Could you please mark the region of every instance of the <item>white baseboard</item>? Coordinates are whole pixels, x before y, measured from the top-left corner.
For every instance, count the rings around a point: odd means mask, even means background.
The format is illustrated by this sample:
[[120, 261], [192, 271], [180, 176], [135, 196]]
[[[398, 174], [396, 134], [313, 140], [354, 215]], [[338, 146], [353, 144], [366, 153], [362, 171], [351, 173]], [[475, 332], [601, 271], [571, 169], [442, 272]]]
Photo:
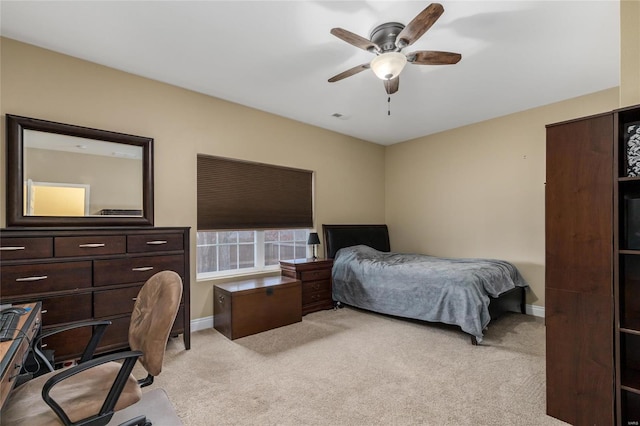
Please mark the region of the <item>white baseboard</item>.
[[[210, 316], [191, 320], [191, 331], [193, 332], [209, 328], [213, 328], [214, 326], [213, 316]], [[525, 306], [526, 314], [544, 318], [545, 316], [545, 308], [540, 306], [527, 304]]]
[[210, 328], [213, 328], [213, 316], [207, 316], [209, 317], [205, 317], [191, 320], [190, 325], [191, 323], [191, 332], [193, 332]]
[[545, 316], [545, 308], [540, 306], [526, 304], [528, 305], [525, 305], [526, 314], [531, 315], [538, 317], [544, 318]]

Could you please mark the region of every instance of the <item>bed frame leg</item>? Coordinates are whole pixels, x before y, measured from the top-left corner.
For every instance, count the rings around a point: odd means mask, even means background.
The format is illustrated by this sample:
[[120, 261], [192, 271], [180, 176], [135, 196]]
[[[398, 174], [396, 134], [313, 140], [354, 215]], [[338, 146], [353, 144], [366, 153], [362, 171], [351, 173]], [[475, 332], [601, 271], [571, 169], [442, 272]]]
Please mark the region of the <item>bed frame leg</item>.
[[471, 344], [475, 346], [479, 345], [478, 344], [478, 342], [476, 336], [472, 335], [471, 336]]

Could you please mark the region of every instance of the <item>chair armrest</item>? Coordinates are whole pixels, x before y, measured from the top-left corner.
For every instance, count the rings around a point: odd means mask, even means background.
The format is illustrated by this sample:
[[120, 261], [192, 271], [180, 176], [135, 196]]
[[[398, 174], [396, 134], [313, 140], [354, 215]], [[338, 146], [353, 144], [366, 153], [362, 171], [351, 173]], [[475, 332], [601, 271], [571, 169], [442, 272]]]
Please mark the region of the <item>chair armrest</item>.
[[140, 351], [126, 351], [107, 355], [96, 358], [66, 369], [48, 379], [45, 383], [42, 390], [42, 398], [56, 414], [65, 425], [73, 424], [67, 415], [57, 402], [49, 395], [54, 386], [74, 375], [102, 364], [114, 361], [124, 360], [120, 369], [107, 395], [99, 413], [90, 417], [95, 418], [107, 416], [107, 423], [113, 414], [115, 405], [123, 390], [128, 378], [132, 371], [138, 358], [144, 354]]
[[44, 364], [50, 371], [54, 371], [54, 367], [49, 362], [41, 350], [41, 341], [45, 338], [63, 332], [78, 328], [90, 326], [94, 327], [92, 335], [81, 357], [79, 362], [83, 363], [93, 358], [94, 353], [106, 329], [106, 327], [112, 323], [111, 321], [100, 320], [98, 321], [87, 321], [57, 328], [49, 330], [40, 334], [32, 343], [32, 349], [34, 353]]

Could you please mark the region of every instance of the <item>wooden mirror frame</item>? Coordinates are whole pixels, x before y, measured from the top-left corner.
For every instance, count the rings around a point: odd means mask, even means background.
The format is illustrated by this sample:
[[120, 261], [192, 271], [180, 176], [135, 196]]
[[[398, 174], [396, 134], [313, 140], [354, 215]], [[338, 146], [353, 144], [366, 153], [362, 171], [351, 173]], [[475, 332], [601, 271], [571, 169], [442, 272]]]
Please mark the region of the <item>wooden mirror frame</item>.
[[[102, 130], [7, 114], [6, 119], [7, 169], [7, 213], [6, 217], [7, 227], [40, 226], [54, 227], [61, 226], [153, 226], [154, 187], [153, 182], [153, 139], [149, 138]], [[23, 133], [24, 129], [73, 136], [102, 141], [138, 146], [142, 147], [143, 187], [142, 216], [92, 216], [88, 217], [30, 216], [24, 214], [24, 193], [23, 189], [24, 175], [24, 150]]]

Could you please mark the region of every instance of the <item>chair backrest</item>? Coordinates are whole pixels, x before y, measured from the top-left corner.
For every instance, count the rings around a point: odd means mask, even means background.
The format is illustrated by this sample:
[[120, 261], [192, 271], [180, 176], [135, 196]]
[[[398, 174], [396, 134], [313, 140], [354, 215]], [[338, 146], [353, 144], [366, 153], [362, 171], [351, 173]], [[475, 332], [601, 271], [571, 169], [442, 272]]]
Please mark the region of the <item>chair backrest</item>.
[[137, 297], [131, 317], [129, 332], [129, 343], [132, 350], [143, 351], [143, 356], [138, 359], [147, 372], [153, 376], [159, 375], [162, 369], [163, 360], [167, 342], [170, 332], [177, 314], [182, 294], [182, 281], [179, 275], [172, 271], [161, 271], [149, 278], [140, 291]]

